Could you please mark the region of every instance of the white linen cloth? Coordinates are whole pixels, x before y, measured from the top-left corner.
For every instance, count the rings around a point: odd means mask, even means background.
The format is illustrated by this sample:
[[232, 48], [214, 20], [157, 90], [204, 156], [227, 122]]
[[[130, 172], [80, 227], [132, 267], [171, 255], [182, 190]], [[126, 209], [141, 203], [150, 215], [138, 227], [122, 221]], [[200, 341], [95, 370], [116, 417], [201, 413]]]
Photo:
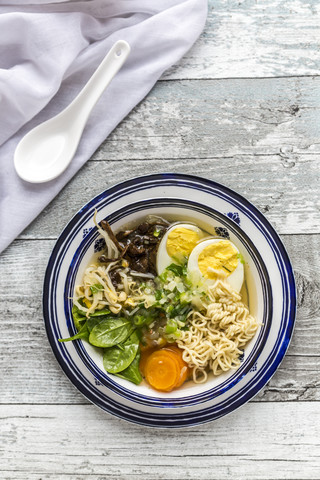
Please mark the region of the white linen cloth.
[[[0, 253], [34, 219], [83, 165], [116, 126], [148, 93], [165, 70], [176, 62], [188, 51], [203, 29], [207, 12], [207, 0], [108, 0], [64, 1], [48, 2], [41, 0], [4, 3], [0, 0], [0, 233]], [[131, 45], [131, 52], [125, 64], [103, 94], [91, 114], [75, 156], [67, 170], [59, 178], [43, 184], [31, 184], [20, 179], [16, 174], [13, 163], [14, 151], [20, 140], [32, 128], [55, 115], [65, 108], [82, 88], [114, 43], [122, 38]]]

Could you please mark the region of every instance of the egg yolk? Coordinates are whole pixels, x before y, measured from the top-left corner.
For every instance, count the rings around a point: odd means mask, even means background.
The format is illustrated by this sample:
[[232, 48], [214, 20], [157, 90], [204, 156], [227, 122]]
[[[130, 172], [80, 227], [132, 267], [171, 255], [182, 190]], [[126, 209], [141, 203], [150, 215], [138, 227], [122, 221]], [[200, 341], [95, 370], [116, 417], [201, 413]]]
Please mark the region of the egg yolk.
[[238, 251], [233, 247], [231, 243], [226, 240], [223, 240], [212, 244], [203, 249], [198, 258], [198, 265], [201, 272], [204, 277], [208, 278], [213, 279], [217, 278], [217, 271], [220, 273], [219, 271], [223, 272], [225, 276], [229, 276], [236, 268], [238, 264]]
[[195, 231], [182, 227], [178, 227], [169, 232], [166, 245], [167, 252], [170, 257], [179, 259], [183, 256], [188, 257], [193, 249], [196, 245], [200, 238], [199, 234]]

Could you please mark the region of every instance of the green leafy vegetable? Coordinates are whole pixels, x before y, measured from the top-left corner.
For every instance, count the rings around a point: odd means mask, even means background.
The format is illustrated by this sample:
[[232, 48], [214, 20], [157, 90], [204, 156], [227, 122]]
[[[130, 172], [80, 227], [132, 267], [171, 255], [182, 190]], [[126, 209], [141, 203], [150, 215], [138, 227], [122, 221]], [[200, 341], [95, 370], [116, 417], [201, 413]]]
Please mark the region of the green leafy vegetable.
[[86, 316], [85, 312], [83, 312], [75, 305], [73, 305], [72, 312], [72, 314], [75, 326], [78, 332], [80, 331], [83, 326], [86, 322], [87, 319]]
[[140, 357], [140, 351], [138, 350], [137, 354], [132, 362], [127, 368], [120, 372], [115, 374], [116, 375], [121, 378], [128, 380], [137, 385], [141, 383], [142, 379], [142, 375], [141, 375], [139, 367]]
[[104, 315], [106, 316], [90, 316], [87, 321], [87, 326], [90, 333], [96, 325], [97, 325], [103, 321], [108, 319], [108, 316]]
[[80, 339], [88, 340], [89, 338], [89, 332], [88, 327], [86, 322], [81, 328], [77, 334], [71, 337], [64, 339], [59, 339], [59, 342], [65, 342], [72, 341]]
[[89, 337], [89, 341], [92, 345], [105, 348], [114, 346], [126, 340], [132, 332], [134, 327], [133, 327], [131, 321], [124, 318], [114, 318], [110, 317], [98, 323], [92, 330]]
[[121, 345], [124, 348], [120, 349], [118, 345], [108, 348], [104, 350], [103, 360], [103, 364], [106, 371], [110, 373], [118, 373], [128, 368], [135, 358], [139, 348], [139, 339], [137, 333], [133, 332], [127, 340]]

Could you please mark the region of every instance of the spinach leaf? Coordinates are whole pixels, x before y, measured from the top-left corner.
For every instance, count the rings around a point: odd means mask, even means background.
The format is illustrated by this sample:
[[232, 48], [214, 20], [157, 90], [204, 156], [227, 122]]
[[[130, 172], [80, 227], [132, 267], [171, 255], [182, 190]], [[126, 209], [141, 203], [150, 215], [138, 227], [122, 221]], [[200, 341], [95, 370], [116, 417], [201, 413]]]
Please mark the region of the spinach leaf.
[[89, 342], [93, 345], [99, 347], [108, 348], [123, 342], [127, 339], [132, 332], [134, 328], [129, 320], [122, 318], [115, 318], [109, 317], [96, 325], [92, 330], [89, 337]]
[[132, 363], [135, 358], [139, 348], [139, 341], [137, 333], [134, 331], [126, 341], [121, 345], [122, 349], [121, 349], [116, 345], [110, 348], [106, 348], [104, 351], [103, 360], [103, 364], [106, 371], [110, 373], [116, 373], [121, 372], [126, 369]]
[[95, 316], [90, 316], [87, 321], [87, 326], [90, 334], [94, 327], [109, 317], [103, 316], [99, 316], [93, 317]]
[[79, 332], [86, 321], [86, 316], [85, 312], [83, 312], [75, 305], [73, 305], [72, 310], [72, 314], [75, 326], [78, 332]]
[[134, 359], [130, 365], [124, 370], [120, 372], [115, 374], [115, 375], [119, 377], [127, 380], [130, 381], [135, 384], [140, 384], [142, 380], [142, 376], [140, 372], [139, 366], [140, 358], [140, 352], [139, 349]]
[[59, 339], [59, 342], [66, 342], [81, 339], [88, 340], [89, 336], [89, 332], [88, 327], [86, 322], [81, 328], [77, 334], [71, 337], [64, 339]]

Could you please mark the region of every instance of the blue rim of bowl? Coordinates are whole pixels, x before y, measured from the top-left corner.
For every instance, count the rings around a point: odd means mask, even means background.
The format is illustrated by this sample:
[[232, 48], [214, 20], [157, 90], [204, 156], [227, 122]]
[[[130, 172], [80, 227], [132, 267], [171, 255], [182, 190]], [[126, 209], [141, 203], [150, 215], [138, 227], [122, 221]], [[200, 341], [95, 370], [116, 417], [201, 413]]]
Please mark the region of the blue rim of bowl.
[[[49, 260], [44, 282], [43, 303], [44, 320], [49, 342], [58, 361], [63, 370], [78, 389], [90, 400], [95, 404], [108, 412], [132, 422], [149, 426], [168, 427], [178, 427], [194, 425], [213, 420], [229, 413], [245, 403], [260, 391], [270, 379], [282, 360], [288, 347], [293, 332], [296, 310], [296, 297], [294, 276], [288, 255], [278, 235], [266, 219], [252, 204], [235, 192], [224, 186], [212, 181], [190, 175], [166, 173], [135, 178], [114, 186], [97, 196], [85, 205], [70, 221], [58, 239]], [[284, 298], [280, 329], [278, 336], [272, 351], [267, 360], [259, 371], [259, 375], [254, 377], [241, 389], [232, 396], [216, 405], [189, 412], [167, 414], [163, 413], [147, 412], [137, 408], [128, 407], [107, 396], [96, 388], [78, 371], [73, 371], [70, 367], [69, 359], [65, 355], [57, 346], [57, 329], [52, 323], [54, 312], [51, 307], [55, 302], [56, 284], [52, 283], [52, 274], [59, 275], [59, 267], [55, 264], [61, 248], [66, 249], [72, 240], [72, 232], [79, 222], [84, 224], [92, 214], [93, 210], [103, 202], [102, 206], [111, 203], [121, 196], [148, 188], [154, 188], [160, 186], [172, 186], [188, 188], [220, 197], [232, 205], [249, 218], [264, 236], [271, 248], [276, 259], [281, 276]], [[170, 402], [164, 406], [171, 408]]]

